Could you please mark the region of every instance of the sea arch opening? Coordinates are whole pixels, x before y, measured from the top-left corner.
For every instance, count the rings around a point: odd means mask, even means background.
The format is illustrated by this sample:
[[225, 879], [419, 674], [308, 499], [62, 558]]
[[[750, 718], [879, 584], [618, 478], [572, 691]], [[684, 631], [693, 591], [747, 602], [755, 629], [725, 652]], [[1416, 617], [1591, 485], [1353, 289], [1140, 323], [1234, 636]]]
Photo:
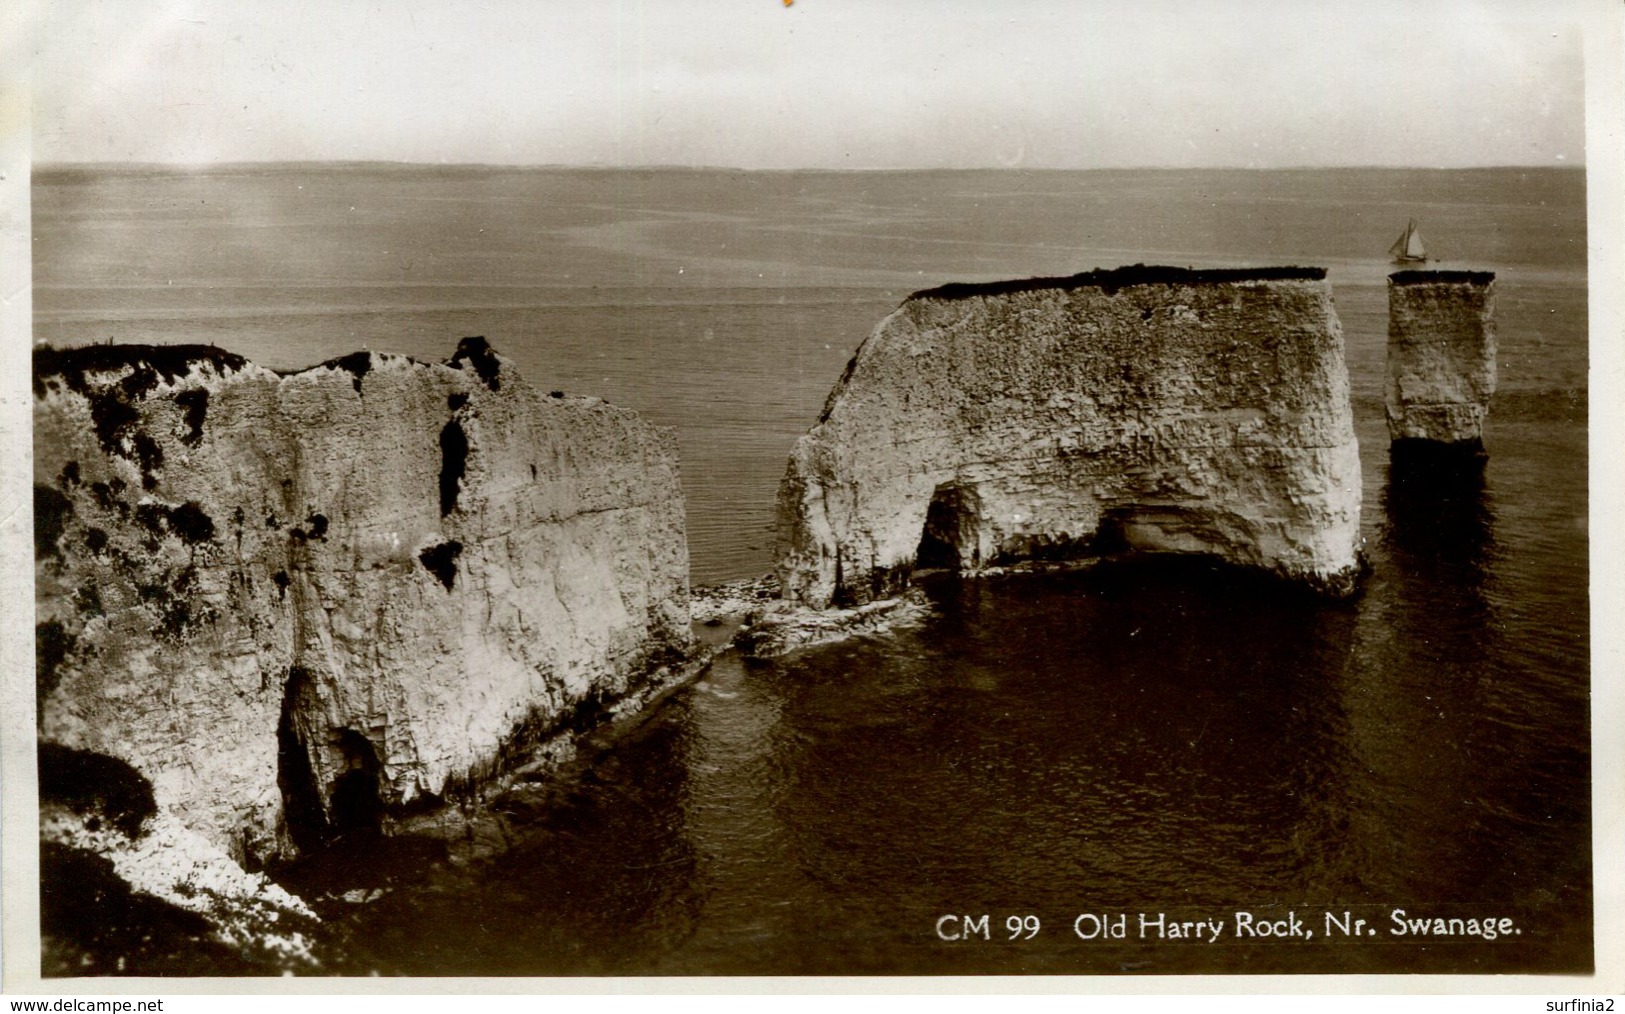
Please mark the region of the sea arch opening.
[[983, 507], [981, 498], [974, 488], [954, 480], [937, 485], [927, 507], [920, 540], [915, 553], [915, 569], [975, 570], [983, 564], [985, 555], [982, 547]]

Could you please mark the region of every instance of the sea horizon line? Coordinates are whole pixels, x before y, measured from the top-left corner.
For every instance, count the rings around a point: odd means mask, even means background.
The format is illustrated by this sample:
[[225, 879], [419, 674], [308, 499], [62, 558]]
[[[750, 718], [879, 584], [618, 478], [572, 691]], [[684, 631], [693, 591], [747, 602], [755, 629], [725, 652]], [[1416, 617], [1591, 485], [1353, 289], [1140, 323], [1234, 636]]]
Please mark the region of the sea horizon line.
[[836, 174], [1011, 173], [1160, 172], [1301, 172], [1392, 171], [1463, 172], [1551, 170], [1585, 170], [1584, 162], [1442, 166], [1436, 165], [1378, 164], [1262, 166], [1228, 165], [1193, 166], [1173, 165], [1140, 165], [1073, 167], [962, 166], [958, 167], [749, 167], [707, 164], [652, 163], [642, 164], [573, 163], [429, 162], [384, 159], [273, 159], [269, 160], [177, 161], [120, 160], [60, 160], [38, 161], [31, 166], [34, 171], [58, 171], [97, 168], [145, 170], [204, 171], [270, 167], [337, 166], [380, 168], [506, 171], [521, 170], [673, 172], [716, 172], [766, 174]]

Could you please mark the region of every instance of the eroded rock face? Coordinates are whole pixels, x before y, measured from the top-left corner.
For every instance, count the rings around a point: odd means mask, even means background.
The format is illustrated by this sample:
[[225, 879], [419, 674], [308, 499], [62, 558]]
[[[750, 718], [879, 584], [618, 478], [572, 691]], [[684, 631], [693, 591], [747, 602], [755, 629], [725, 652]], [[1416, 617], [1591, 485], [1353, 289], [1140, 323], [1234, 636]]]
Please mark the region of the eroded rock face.
[[553, 397], [533, 390], [480, 339], [466, 339], [446, 365], [363, 352], [285, 377], [212, 347], [97, 347], [36, 353], [35, 426], [40, 733], [42, 741], [121, 760], [150, 782], [155, 804], [243, 862], [290, 852], [485, 775], [534, 737], [621, 692], [689, 647], [684, 519], [674, 435], [597, 399]]
[[1497, 380], [1493, 273], [1458, 271], [1401, 271], [1388, 276], [1389, 322], [1385, 400], [1387, 422], [1392, 441], [1420, 441], [1472, 450], [1481, 449], [1482, 427]]
[[894, 593], [918, 564], [975, 569], [1025, 559], [1084, 555], [1115, 549], [1208, 554], [1342, 595], [1354, 589], [1361, 485], [1341, 332], [1323, 269], [1304, 268], [1217, 271], [1134, 267], [1057, 279], [945, 287], [912, 295], [867, 338], [832, 393], [821, 419], [795, 446], [778, 498], [778, 569], [787, 599], [817, 608], [857, 604]]

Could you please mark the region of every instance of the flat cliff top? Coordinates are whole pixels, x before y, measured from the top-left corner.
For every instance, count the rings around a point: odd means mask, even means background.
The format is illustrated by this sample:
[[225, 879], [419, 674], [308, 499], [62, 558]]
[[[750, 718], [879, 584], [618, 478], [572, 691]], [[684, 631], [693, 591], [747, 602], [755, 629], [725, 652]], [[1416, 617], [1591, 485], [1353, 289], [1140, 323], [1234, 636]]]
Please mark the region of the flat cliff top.
[[1109, 296], [1122, 288], [1140, 285], [1211, 285], [1255, 281], [1299, 280], [1320, 281], [1326, 278], [1326, 268], [1297, 266], [1201, 269], [1137, 264], [1111, 269], [1097, 269], [1065, 277], [1039, 277], [978, 283], [950, 283], [910, 294], [908, 300], [931, 299], [949, 300], [1050, 289], [1100, 288]]
[[1391, 284], [1399, 285], [1446, 283], [1465, 283], [1477, 286], [1489, 285], [1495, 278], [1494, 272], [1486, 271], [1446, 270], [1420, 270], [1410, 269], [1391, 273], [1388, 278]]

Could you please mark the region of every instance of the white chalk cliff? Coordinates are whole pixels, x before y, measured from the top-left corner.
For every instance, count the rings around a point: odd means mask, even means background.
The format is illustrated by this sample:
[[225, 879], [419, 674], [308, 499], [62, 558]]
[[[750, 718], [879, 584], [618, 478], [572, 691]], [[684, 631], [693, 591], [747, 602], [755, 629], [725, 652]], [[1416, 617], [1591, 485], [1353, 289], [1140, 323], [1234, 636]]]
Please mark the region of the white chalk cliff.
[[778, 570], [786, 598], [812, 608], [862, 603], [897, 592], [918, 564], [968, 570], [1026, 559], [1086, 555], [1111, 550], [1201, 554], [1274, 573], [1332, 595], [1351, 594], [1355, 584], [1361, 487], [1341, 329], [1322, 269], [1195, 270], [1139, 266], [1054, 279], [948, 286], [910, 296], [863, 344], [831, 394], [820, 421], [795, 445], [778, 499]]
[[598, 399], [537, 392], [480, 339], [466, 339], [446, 365], [366, 352], [283, 376], [211, 347], [100, 347], [36, 352], [35, 412], [40, 739], [79, 757], [111, 758], [150, 784], [153, 804], [243, 863], [285, 854], [485, 777], [541, 737], [621, 694], [690, 647], [684, 517], [674, 436]]
[[1390, 437], [1395, 441], [1421, 441], [1476, 450], [1481, 446], [1483, 424], [1497, 383], [1494, 273], [1486, 272], [1411, 270], [1393, 273], [1388, 279], [1389, 315], [1385, 408]]

